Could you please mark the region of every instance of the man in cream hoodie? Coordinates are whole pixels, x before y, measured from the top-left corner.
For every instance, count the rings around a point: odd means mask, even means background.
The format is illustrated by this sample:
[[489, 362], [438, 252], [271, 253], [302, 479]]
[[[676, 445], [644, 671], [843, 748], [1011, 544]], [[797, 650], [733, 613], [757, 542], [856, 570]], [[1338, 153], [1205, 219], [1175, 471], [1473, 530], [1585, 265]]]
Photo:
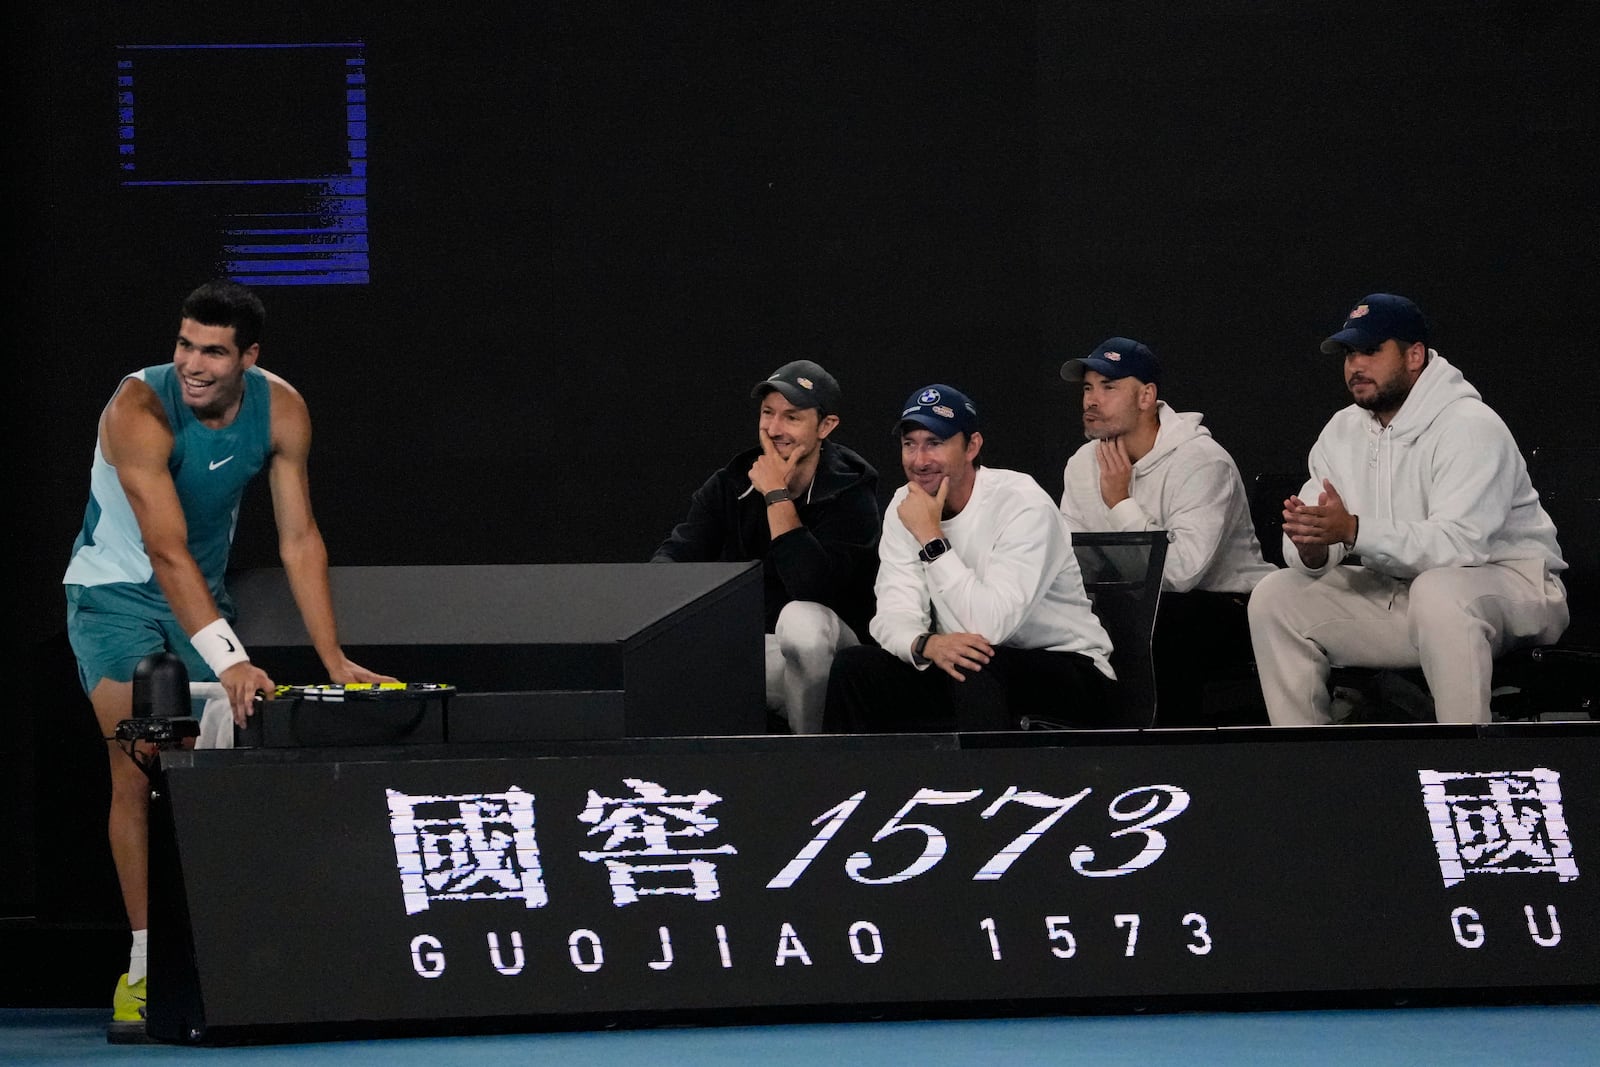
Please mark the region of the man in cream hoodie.
[[1158, 725], [1201, 725], [1213, 722], [1201, 705], [1204, 682], [1224, 665], [1245, 661], [1250, 643], [1246, 608], [1253, 587], [1276, 568], [1264, 561], [1253, 527], [1246, 491], [1234, 460], [1202, 424], [1200, 412], [1177, 412], [1159, 397], [1161, 365], [1153, 351], [1141, 341], [1114, 336], [1101, 343], [1088, 357], [1069, 360], [1060, 368], [1063, 380], [1081, 385], [1083, 428], [1088, 441], [1067, 460], [1060, 508], [1073, 532], [1167, 530], [1169, 537], [1153, 651], [1156, 676]]
[[1568, 625], [1568, 610], [1559, 572], [1565, 569], [1552, 521], [1542, 508], [1512, 433], [1457, 369], [1429, 347], [1426, 322], [1413, 301], [1378, 292], [1362, 299], [1349, 313], [1342, 328], [1321, 344], [1324, 354], [1343, 356], [1344, 378], [1355, 402], [1332, 416], [1310, 453], [1308, 482], [1284, 504], [1284, 553], [1289, 566], [1258, 584], [1248, 614], [1266, 706], [1274, 725], [1320, 724], [1330, 722], [1329, 665], [1387, 668], [1422, 667], [1440, 722], [1482, 723], [1490, 720], [1490, 681], [1495, 657], [1514, 648], [1557, 640]]

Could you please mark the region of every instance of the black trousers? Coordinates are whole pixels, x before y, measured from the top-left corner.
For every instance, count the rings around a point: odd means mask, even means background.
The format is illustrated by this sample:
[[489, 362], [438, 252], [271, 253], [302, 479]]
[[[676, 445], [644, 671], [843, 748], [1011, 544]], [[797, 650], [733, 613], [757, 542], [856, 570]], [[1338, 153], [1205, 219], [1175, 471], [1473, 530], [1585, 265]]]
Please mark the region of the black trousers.
[[1110, 695], [1111, 684], [1088, 657], [1076, 653], [997, 647], [989, 665], [958, 682], [936, 666], [920, 671], [881, 648], [862, 645], [837, 653], [830, 674], [824, 717], [825, 733], [985, 731], [1017, 729], [1022, 716], [1037, 716], [1065, 724], [1089, 728], [1120, 726]]

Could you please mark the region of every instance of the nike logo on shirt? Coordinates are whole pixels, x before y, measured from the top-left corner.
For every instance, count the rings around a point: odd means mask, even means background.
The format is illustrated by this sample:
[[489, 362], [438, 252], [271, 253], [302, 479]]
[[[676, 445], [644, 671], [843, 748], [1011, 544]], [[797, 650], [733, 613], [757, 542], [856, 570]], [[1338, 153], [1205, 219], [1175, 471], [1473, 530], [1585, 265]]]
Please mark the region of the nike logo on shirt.
[[209, 470], [215, 470], [233, 459], [233, 454], [223, 460], [213, 461], [209, 464]]

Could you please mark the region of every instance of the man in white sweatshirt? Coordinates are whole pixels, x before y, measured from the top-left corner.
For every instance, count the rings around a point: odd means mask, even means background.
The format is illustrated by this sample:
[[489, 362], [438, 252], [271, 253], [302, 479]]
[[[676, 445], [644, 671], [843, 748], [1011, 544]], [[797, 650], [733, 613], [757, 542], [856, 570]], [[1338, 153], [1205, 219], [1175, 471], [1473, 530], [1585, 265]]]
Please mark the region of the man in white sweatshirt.
[[862, 645], [839, 652], [830, 675], [824, 718], [825, 732], [1013, 729], [1025, 714], [1084, 726], [1120, 726], [1109, 689], [1115, 677], [1109, 661], [1111, 641], [1090, 606], [1064, 519], [1047, 493], [1028, 474], [980, 466], [982, 437], [976, 406], [962, 391], [936, 383], [911, 393], [895, 426], [907, 482], [892, 498], [883, 524], [874, 616], [868, 628], [878, 647]]
[[1067, 460], [1060, 509], [1072, 531], [1109, 532], [1167, 530], [1169, 538], [1153, 645], [1159, 725], [1209, 725], [1247, 721], [1248, 715], [1214, 716], [1201, 706], [1205, 681], [1248, 664], [1250, 641], [1246, 611], [1251, 589], [1275, 568], [1264, 560], [1254, 530], [1246, 490], [1233, 458], [1212, 436], [1197, 412], [1177, 412], [1159, 397], [1162, 365], [1148, 345], [1123, 336], [1103, 341], [1089, 356], [1066, 361], [1059, 372], [1066, 382], [1081, 385], [1083, 428], [1088, 441]]
[[1490, 683], [1494, 657], [1515, 648], [1558, 640], [1569, 620], [1560, 574], [1565, 568], [1552, 523], [1531, 484], [1524, 459], [1506, 425], [1455, 367], [1428, 346], [1427, 324], [1414, 302], [1389, 293], [1363, 297], [1321, 351], [1343, 357], [1344, 378], [1355, 402], [1333, 415], [1310, 452], [1307, 484], [1284, 504], [1284, 553], [1288, 566], [1257, 585], [1249, 609], [1253, 645], [1270, 720], [1279, 726], [1330, 722], [1329, 665], [1387, 668], [1422, 667], [1440, 722], [1484, 723], [1490, 720]]

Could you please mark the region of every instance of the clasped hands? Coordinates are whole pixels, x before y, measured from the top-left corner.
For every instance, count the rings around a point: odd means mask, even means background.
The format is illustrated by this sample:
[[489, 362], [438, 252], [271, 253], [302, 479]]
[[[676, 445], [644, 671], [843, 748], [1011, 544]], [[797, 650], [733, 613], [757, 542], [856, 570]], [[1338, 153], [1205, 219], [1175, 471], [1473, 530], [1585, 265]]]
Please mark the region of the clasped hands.
[[1353, 546], [1358, 531], [1358, 518], [1349, 512], [1342, 498], [1328, 479], [1322, 479], [1323, 490], [1314, 505], [1308, 504], [1295, 494], [1284, 501], [1283, 531], [1298, 549], [1303, 562], [1312, 567], [1321, 567], [1328, 559], [1328, 547], [1336, 543]]

